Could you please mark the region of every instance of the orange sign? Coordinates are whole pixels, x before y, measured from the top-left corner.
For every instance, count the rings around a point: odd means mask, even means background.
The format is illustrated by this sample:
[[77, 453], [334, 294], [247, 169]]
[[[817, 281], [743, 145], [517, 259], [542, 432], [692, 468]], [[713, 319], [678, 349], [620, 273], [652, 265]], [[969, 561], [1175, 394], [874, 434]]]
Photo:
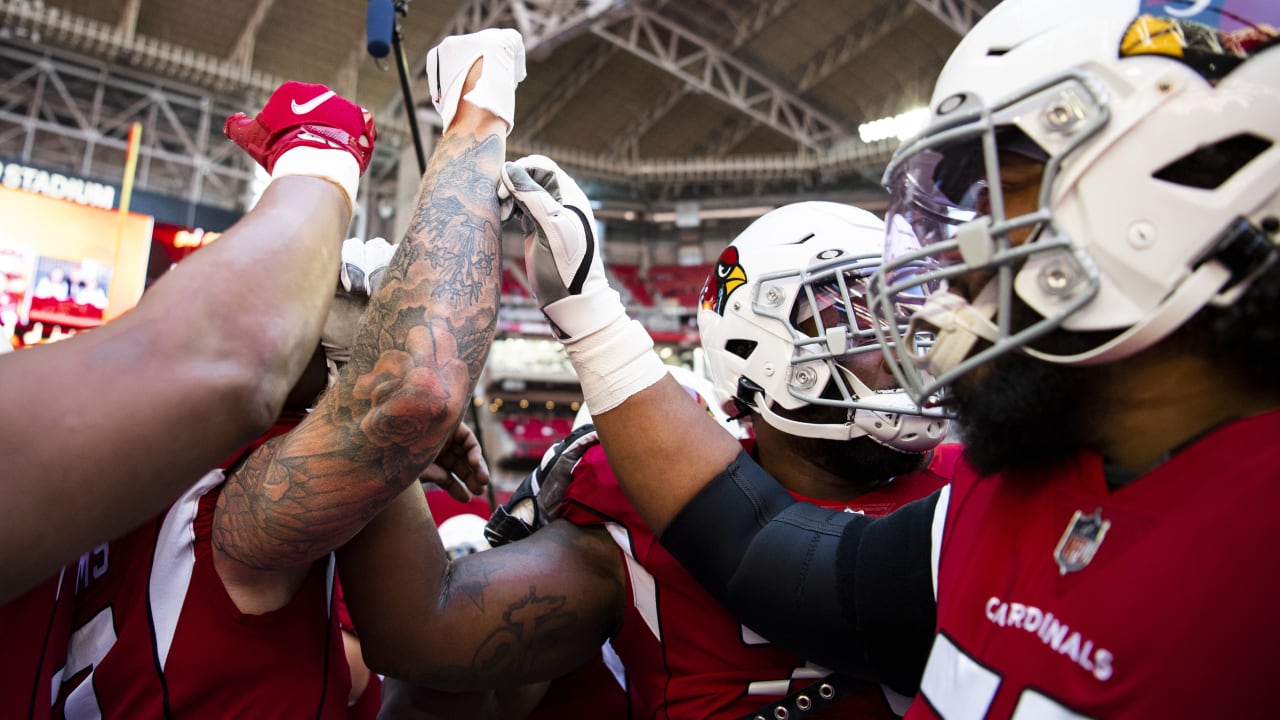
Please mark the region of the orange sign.
[[129, 212], [122, 224], [116, 212], [0, 187], [0, 258], [5, 258], [5, 278], [14, 301], [0, 311], [16, 313], [22, 322], [29, 320], [80, 328], [92, 327], [113, 319], [134, 306], [143, 292], [150, 249], [153, 217]]

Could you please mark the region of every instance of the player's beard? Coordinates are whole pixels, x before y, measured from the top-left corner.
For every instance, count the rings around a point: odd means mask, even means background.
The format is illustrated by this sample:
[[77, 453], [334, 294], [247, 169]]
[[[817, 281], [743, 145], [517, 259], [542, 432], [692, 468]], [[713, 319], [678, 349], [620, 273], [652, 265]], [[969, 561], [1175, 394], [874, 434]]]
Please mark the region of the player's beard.
[[947, 405], [955, 412], [958, 434], [965, 445], [969, 461], [983, 474], [1000, 473], [1024, 475], [1033, 480], [1045, 469], [1093, 445], [1094, 428], [1107, 421], [1100, 403], [1100, 374], [1093, 368], [1071, 367], [1045, 362], [1015, 352], [1001, 355], [978, 369], [959, 378], [952, 384]]

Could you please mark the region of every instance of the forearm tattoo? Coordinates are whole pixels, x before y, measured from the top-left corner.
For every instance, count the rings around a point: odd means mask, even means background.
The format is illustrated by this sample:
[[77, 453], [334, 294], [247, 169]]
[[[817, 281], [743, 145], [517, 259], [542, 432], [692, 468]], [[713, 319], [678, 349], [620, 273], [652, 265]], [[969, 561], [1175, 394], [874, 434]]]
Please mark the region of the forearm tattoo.
[[616, 547], [604, 534], [592, 535], [590, 531], [561, 532], [549, 527], [540, 537], [456, 559], [447, 570], [433, 624], [440, 626], [432, 635], [447, 637], [448, 650], [433, 649], [430, 672], [418, 678], [423, 684], [457, 688], [480, 687], [550, 679], [549, 675], [575, 667], [591, 657], [608, 635], [615, 631], [626, 595], [624, 580], [610, 577], [612, 563], [621, 563]]
[[496, 188], [505, 143], [495, 135], [480, 140], [463, 132], [441, 139], [425, 175], [415, 216], [356, 334], [349, 365], [306, 420], [281, 443], [260, 451], [230, 479], [221, 498], [213, 540], [220, 550], [250, 566], [269, 570], [311, 561], [345, 542], [410, 482], [414, 482], [451, 437], [483, 367], [495, 330], [500, 287], [501, 237]]

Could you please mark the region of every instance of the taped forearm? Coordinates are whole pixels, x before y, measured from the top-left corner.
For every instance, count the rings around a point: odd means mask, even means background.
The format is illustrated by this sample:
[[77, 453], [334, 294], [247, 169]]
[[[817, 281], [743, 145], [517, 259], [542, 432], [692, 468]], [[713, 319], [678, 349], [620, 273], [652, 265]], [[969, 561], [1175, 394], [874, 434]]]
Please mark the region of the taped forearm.
[[626, 316], [624, 312], [604, 328], [590, 335], [565, 345], [566, 352], [572, 363], [583, 390], [584, 400], [593, 413], [598, 414], [612, 410], [630, 397], [653, 385], [668, 374], [666, 366], [653, 350], [653, 341], [642, 325]]
[[855, 628], [852, 596], [841, 595], [842, 585], [852, 589], [852, 582], [841, 582], [842, 570], [852, 573], [852, 565], [840, 562], [845, 553], [854, 552], [863, 532], [873, 521], [859, 514], [827, 510], [796, 501], [744, 452], [679, 513], [661, 538], [664, 546], [741, 622], [768, 639], [826, 667], [870, 679], [877, 679], [865, 661], [862, 645]]

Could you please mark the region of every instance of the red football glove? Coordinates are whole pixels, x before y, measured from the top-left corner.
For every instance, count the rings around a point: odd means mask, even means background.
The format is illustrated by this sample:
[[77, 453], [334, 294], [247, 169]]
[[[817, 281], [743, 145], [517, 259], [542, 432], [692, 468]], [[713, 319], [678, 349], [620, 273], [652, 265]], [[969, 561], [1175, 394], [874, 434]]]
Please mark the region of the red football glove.
[[224, 126], [224, 134], [243, 149], [269, 172], [273, 172], [276, 160], [285, 152], [297, 146], [348, 150], [356, 159], [362, 172], [368, 167], [377, 133], [371, 115], [363, 108], [338, 95], [324, 85], [290, 81], [281, 85], [273, 94], [257, 117], [251, 118], [241, 112], [229, 117]]

